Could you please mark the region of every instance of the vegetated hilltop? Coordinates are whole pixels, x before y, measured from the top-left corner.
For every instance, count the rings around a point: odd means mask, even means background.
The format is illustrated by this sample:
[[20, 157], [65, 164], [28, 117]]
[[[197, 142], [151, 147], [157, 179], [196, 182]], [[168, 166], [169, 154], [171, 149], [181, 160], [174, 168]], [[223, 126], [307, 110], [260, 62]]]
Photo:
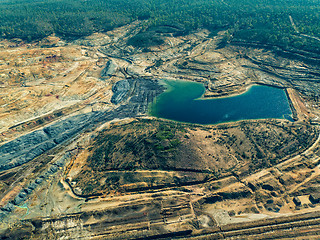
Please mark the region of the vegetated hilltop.
[[228, 31], [228, 35], [224, 38], [225, 42], [232, 41], [253, 41], [288, 48], [292, 47], [318, 53], [320, 52], [319, 37], [320, 28], [319, 23], [320, 19], [319, 14], [320, 7], [317, 1], [309, 0], [302, 1], [298, 0], [288, 1], [283, 0], [279, 1], [245, 0], [238, 1], [234, 0], [217, 1], [209, 0], [186, 0], [182, 1], [174, 0], [132, 0], [128, 1], [118, 0], [107, 1], [103, 0], [96, 0], [80, 1], [73, 0], [17, 1], [4, 1], [0, 3], [0, 36], [4, 38], [19, 38], [29, 41], [40, 39], [53, 33], [57, 34], [66, 38], [77, 38], [90, 35], [94, 32], [104, 32], [138, 19], [143, 20], [148, 19], [140, 36], [136, 37], [130, 44], [139, 46], [157, 44], [163, 42], [155, 36], [142, 32], [149, 27], [166, 25], [178, 27], [180, 31], [176, 34], [184, 34], [199, 28], [206, 28], [213, 32], [223, 29]]
[[234, 171], [241, 175], [245, 176], [262, 168], [269, 167], [280, 162], [283, 158], [307, 148], [317, 136], [317, 131], [312, 127], [303, 125], [299, 126], [286, 123], [281, 125], [276, 121], [243, 122], [219, 127], [200, 127], [196, 125], [192, 125], [160, 120], [148, 120], [142, 119], [128, 124], [114, 125], [98, 134], [88, 149], [75, 160], [81, 167], [77, 163], [75, 169], [71, 168], [71, 172], [75, 171], [79, 174], [72, 174], [72, 186], [78, 189], [78, 193], [85, 196], [108, 193], [112, 191], [136, 191], [143, 189], [150, 189], [168, 186], [181, 186], [223, 177], [229, 175]]

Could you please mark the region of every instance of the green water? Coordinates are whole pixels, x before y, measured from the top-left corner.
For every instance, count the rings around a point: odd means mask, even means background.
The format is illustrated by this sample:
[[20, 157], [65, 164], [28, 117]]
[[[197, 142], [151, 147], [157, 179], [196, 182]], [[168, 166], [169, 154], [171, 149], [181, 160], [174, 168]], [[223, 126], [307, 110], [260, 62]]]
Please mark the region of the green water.
[[203, 84], [193, 82], [173, 80], [162, 80], [168, 89], [159, 96], [156, 99], [150, 107], [149, 114], [156, 117], [185, 122], [204, 124], [213, 124], [225, 122], [229, 122], [247, 119], [265, 119], [269, 118], [286, 119], [292, 121], [292, 114], [287, 97], [283, 89], [259, 85], [255, 85], [251, 87], [243, 94], [235, 96], [222, 98], [204, 99], [201, 98], [205, 91]]

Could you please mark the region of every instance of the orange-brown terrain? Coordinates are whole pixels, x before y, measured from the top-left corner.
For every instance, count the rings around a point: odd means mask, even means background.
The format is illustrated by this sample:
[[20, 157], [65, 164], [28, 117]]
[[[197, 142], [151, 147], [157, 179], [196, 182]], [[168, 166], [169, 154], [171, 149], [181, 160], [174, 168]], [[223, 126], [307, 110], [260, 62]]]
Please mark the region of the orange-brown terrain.
[[[0, 239], [222, 239], [318, 239], [320, 226], [320, 201], [319, 72], [319, 65], [309, 61], [296, 59], [295, 55], [244, 44], [220, 46], [221, 40], [226, 33], [222, 31], [212, 37], [207, 30], [200, 30], [185, 36], [175, 36], [163, 31], [164, 44], [146, 49], [136, 48], [127, 44], [128, 39], [136, 35], [144, 24], [138, 21], [105, 33], [97, 33], [82, 39], [66, 41], [52, 35], [38, 42], [26, 43], [18, 39], [0, 41]], [[164, 78], [202, 82], [206, 88], [205, 97], [219, 97], [243, 93], [250, 85], [261, 84], [279, 87], [287, 91], [295, 122], [282, 119], [248, 120], [214, 125], [204, 125], [180, 123], [148, 116], [148, 105], [165, 89], [158, 81]]]

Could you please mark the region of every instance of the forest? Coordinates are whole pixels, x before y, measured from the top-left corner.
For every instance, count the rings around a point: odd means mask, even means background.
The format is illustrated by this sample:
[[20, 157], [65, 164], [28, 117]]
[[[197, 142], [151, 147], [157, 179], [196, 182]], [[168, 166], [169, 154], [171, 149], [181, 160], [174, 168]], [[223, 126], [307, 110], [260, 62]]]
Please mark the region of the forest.
[[[152, 38], [152, 34], [147, 34], [148, 30], [158, 26], [170, 26], [180, 29], [179, 34], [186, 34], [200, 28], [206, 28], [214, 34], [222, 29], [227, 31], [225, 42], [250, 42], [259, 43], [286, 48], [294, 48], [320, 54], [320, 0], [194, 0], [68, 0], [0, 0], [0, 37], [8, 39], [19, 38], [25, 41], [29, 42], [41, 39], [53, 33], [67, 40], [84, 37], [96, 32], [105, 32], [119, 26], [127, 24], [136, 20], [145, 20], [142, 36]], [[162, 44], [161, 39], [152, 39], [146, 44]], [[139, 39], [133, 39], [130, 44], [139, 46]], [[294, 22], [296, 29], [292, 26], [291, 17]], [[301, 34], [310, 36], [305, 37]]]

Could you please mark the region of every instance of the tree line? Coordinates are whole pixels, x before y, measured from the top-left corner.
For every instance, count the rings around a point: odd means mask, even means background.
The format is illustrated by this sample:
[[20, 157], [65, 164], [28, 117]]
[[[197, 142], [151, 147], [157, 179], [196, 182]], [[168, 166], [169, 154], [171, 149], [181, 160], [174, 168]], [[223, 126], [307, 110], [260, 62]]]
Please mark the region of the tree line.
[[[147, 20], [144, 37], [153, 35], [147, 33], [150, 29], [161, 26], [172, 26], [178, 29], [177, 34], [185, 34], [199, 28], [206, 28], [214, 33], [220, 30], [227, 30], [228, 41], [238, 41], [257, 42], [274, 45], [286, 48], [291, 47], [313, 52], [320, 53], [320, 42], [315, 39], [300, 37], [295, 31], [290, 22], [289, 15], [293, 18], [300, 33], [306, 34], [311, 36], [320, 37], [320, 0], [314, 0], [191, 0], [68, 0], [1, 0], [0, 5], [0, 37], [9, 39], [14, 38], [20, 38], [26, 41], [39, 40], [53, 33], [67, 39], [72, 39], [90, 35], [95, 32], [104, 32], [131, 22], [135, 20]], [[155, 37], [155, 41], [147, 41], [147, 44], [162, 44], [161, 40]], [[131, 42], [141, 44], [138, 39], [133, 39]]]

